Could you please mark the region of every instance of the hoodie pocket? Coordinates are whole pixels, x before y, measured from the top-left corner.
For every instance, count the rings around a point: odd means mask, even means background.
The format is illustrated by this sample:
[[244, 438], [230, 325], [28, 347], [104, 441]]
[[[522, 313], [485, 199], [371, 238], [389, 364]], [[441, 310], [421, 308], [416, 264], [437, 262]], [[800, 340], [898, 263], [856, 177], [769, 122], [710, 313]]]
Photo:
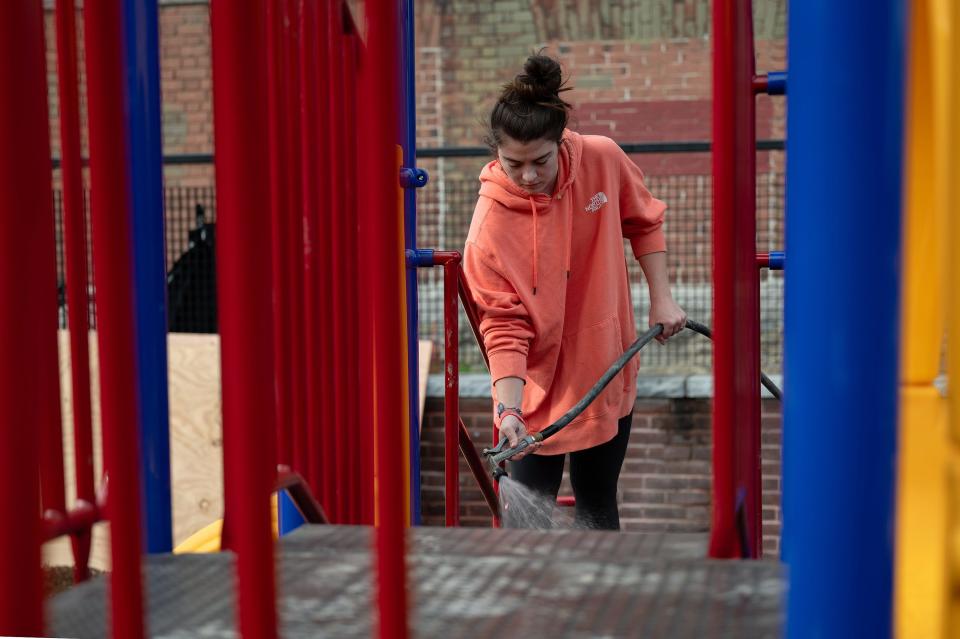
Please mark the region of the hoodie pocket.
[[[567, 410], [585, 396], [623, 352], [618, 317], [614, 316], [564, 336], [563, 335], [555, 382], [561, 384], [562, 391], [558, 403]], [[598, 396], [573, 422], [578, 422], [602, 416], [621, 403], [624, 383], [623, 373], [619, 372]]]

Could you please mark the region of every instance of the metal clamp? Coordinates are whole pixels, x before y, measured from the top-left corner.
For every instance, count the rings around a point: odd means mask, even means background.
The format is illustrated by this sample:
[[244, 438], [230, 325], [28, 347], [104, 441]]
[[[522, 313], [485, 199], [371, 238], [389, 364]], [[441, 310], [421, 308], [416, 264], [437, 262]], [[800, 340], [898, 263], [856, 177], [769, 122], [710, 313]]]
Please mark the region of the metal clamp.
[[429, 182], [429, 175], [426, 170], [419, 168], [401, 167], [399, 173], [399, 180], [402, 188], [422, 188]]

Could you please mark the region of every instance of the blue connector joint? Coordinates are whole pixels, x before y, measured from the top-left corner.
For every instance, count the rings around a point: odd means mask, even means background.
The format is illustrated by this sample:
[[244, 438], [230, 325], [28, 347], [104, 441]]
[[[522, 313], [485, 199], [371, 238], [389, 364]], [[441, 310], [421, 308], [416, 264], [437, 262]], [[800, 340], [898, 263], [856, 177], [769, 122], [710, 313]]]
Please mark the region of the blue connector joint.
[[769, 72], [767, 75], [767, 95], [785, 95], [787, 91], [787, 71], [779, 71], [777, 72]]
[[399, 174], [399, 179], [401, 187], [406, 189], [415, 188], [422, 188], [429, 182], [429, 176], [426, 170], [418, 168], [401, 167]]
[[784, 270], [785, 266], [785, 251], [771, 251], [769, 254], [769, 261], [768, 268], [771, 270]]
[[408, 249], [405, 251], [406, 259], [407, 268], [431, 267], [434, 266], [434, 249]]

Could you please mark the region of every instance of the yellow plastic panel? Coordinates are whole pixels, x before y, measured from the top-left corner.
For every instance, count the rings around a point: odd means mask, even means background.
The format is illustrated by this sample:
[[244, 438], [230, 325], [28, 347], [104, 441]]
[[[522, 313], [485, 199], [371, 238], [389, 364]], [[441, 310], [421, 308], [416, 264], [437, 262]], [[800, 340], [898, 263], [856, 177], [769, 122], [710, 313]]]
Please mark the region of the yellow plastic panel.
[[901, 439], [899, 443], [899, 477], [896, 567], [896, 620], [897, 636], [901, 639], [937, 639], [941, 637], [944, 598], [947, 518], [946, 471], [946, 434], [947, 402], [934, 387], [908, 387], [901, 390]]
[[902, 381], [907, 384], [931, 383], [939, 373], [944, 323], [943, 293], [945, 265], [945, 234], [948, 172], [946, 163], [949, 140], [946, 134], [948, 118], [947, 59], [949, 53], [948, 0], [914, 0], [911, 24], [908, 83], [908, 114], [906, 148], [906, 216], [904, 222]]
[[945, 599], [942, 637], [947, 638], [960, 636], [960, 457], [955, 448], [951, 450], [952, 456], [949, 466], [947, 493], [948, 502], [947, 527], [947, 573], [944, 578], [945, 586]]
[[946, 225], [947, 245], [952, 248], [948, 268], [948, 283], [947, 289], [949, 333], [948, 348], [948, 375], [954, 382], [951, 386], [959, 392], [950, 393], [953, 443], [956, 452], [960, 452], [960, 253], [960, 177], [960, 4], [954, 1], [948, 3], [949, 20], [942, 21], [951, 25], [950, 42], [951, 54], [948, 58], [949, 98], [949, 117], [947, 121], [948, 132], [945, 136], [948, 141], [947, 169], [948, 173], [948, 208]]
[[948, 210], [946, 231], [948, 246], [952, 247], [948, 267], [948, 328], [948, 345], [947, 366], [950, 383], [949, 400], [949, 416], [951, 437], [949, 443], [950, 465], [948, 479], [949, 511], [948, 516], [947, 564], [949, 568], [946, 580], [944, 630], [943, 637], [960, 637], [960, 341], [960, 256], [958, 252], [960, 245], [960, 7], [956, 1], [947, 3], [946, 11], [949, 15], [941, 21], [949, 26], [950, 55], [947, 60], [949, 118], [947, 124], [948, 155], [947, 159], [948, 183]]

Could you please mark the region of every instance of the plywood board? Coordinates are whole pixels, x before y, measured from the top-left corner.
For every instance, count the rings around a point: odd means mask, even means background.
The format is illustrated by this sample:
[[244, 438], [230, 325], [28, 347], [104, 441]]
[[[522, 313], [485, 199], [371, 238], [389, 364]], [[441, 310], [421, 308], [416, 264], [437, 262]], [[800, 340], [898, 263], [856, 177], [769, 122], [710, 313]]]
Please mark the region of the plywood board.
[[428, 340], [419, 340], [419, 356], [418, 360], [419, 370], [419, 378], [418, 382], [419, 392], [419, 428], [422, 429], [423, 418], [429, 373], [433, 348], [433, 343]]
[[[175, 545], [197, 530], [223, 516], [222, 449], [222, 428], [220, 402], [219, 339], [218, 335], [170, 334], [168, 340], [169, 401], [173, 514], [173, 540]], [[61, 388], [67, 503], [74, 502], [73, 427], [69, 345], [69, 333], [60, 331]], [[96, 332], [90, 334], [92, 400], [94, 428], [94, 458], [96, 477], [101, 476], [102, 466]], [[91, 566], [105, 570], [109, 565], [108, 526], [100, 523], [95, 530]], [[51, 565], [71, 565], [72, 557], [68, 540], [62, 539], [44, 545], [44, 561]]]

